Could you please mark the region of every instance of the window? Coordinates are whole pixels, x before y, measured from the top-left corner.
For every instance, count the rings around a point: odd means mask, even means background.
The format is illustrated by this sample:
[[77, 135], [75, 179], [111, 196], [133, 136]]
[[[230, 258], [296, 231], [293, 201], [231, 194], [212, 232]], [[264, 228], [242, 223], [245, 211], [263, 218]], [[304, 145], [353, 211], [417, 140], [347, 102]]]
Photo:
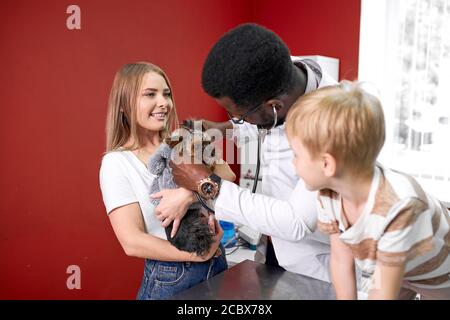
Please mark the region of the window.
[[424, 189], [443, 201], [450, 202], [450, 0], [403, 0], [399, 1], [381, 0], [362, 0], [361, 17], [359, 79], [373, 83], [378, 90], [383, 104], [386, 120], [386, 142], [379, 159], [384, 165], [413, 175], [422, 185]]

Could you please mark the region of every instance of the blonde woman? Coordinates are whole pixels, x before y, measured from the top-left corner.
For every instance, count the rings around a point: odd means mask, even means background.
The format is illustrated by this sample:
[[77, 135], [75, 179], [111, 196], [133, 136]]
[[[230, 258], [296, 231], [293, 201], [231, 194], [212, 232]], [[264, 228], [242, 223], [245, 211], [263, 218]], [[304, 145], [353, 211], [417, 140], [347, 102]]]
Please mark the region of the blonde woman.
[[[149, 188], [154, 178], [149, 172], [147, 166], [149, 158], [163, 140], [177, 125], [178, 121], [170, 82], [163, 70], [152, 64], [144, 62], [125, 64], [116, 74], [110, 94], [106, 128], [107, 152], [103, 158], [100, 170], [100, 185], [105, 206], [113, 229], [122, 247], [127, 255], [145, 259], [144, 276], [136, 299], [165, 299], [206, 279], [226, 269], [227, 264], [223, 249], [218, 250], [223, 232], [219, 225], [215, 225], [216, 231], [211, 248], [204, 257], [178, 250], [168, 242], [164, 229], [154, 213], [155, 206], [150, 202]], [[195, 199], [191, 191], [180, 188], [170, 191], [179, 194], [169, 205], [184, 212]], [[216, 257], [216, 252], [222, 253]]]

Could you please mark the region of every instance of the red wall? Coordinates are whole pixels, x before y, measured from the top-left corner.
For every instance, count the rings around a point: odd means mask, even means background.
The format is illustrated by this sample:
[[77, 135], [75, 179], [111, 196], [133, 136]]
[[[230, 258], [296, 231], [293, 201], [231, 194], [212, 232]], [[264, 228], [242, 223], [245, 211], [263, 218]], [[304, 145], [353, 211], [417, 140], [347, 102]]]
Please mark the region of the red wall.
[[[217, 120], [225, 119], [224, 113], [202, 91], [200, 85], [201, 66], [208, 51], [221, 34], [241, 22], [254, 21], [273, 29], [285, 39], [294, 54], [320, 54], [338, 57], [342, 61], [341, 75], [356, 76], [359, 26], [359, 1], [346, 1], [347, 8], [338, 8], [334, 1], [284, 1], [195, 0], [73, 1], [11, 1], [0, 3], [0, 84], [1, 109], [0, 128], [2, 143], [0, 174], [0, 299], [134, 299], [143, 271], [142, 260], [125, 256], [112, 231], [104, 209], [98, 183], [98, 171], [105, 142], [104, 131], [107, 98], [115, 71], [124, 63], [143, 60], [150, 61], [162, 67], [171, 78], [180, 119], [191, 115]], [[67, 30], [66, 25], [66, 7], [75, 3], [81, 7], [81, 30]], [[81, 269], [81, 290], [68, 290], [66, 286], [66, 267], [77, 264]], [[302, 11], [311, 9], [310, 15]]]
[[347, 0], [343, 1], [327, 0], [285, 0], [281, 1], [273, 0], [251, 0], [251, 9], [253, 20], [273, 30], [287, 43], [292, 55], [313, 55], [317, 54], [339, 58], [340, 62], [340, 79], [347, 79], [352, 80], [357, 79], [358, 63], [360, 13], [360, 0]]

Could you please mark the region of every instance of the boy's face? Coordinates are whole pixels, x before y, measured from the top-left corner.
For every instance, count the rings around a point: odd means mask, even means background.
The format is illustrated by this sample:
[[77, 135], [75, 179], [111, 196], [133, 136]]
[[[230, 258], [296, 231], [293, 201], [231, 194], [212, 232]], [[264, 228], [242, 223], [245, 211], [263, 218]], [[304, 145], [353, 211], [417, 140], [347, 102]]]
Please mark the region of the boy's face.
[[313, 159], [310, 153], [307, 149], [302, 143], [300, 139], [296, 137], [288, 139], [290, 140], [290, 144], [294, 154], [293, 163], [295, 167], [297, 176], [304, 180], [306, 188], [311, 191], [319, 190], [325, 187], [326, 178], [322, 170], [323, 166], [323, 160], [319, 157]]

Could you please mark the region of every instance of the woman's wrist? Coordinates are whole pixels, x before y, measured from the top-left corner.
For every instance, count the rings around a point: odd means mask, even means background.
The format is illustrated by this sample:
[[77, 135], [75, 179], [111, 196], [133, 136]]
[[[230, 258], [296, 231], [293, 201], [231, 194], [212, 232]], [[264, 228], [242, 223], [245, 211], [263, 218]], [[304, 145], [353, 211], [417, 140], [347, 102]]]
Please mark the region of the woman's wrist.
[[188, 206], [196, 202], [197, 200], [197, 199], [194, 192], [190, 190], [183, 188], [182, 188], [186, 193], [186, 203]]

